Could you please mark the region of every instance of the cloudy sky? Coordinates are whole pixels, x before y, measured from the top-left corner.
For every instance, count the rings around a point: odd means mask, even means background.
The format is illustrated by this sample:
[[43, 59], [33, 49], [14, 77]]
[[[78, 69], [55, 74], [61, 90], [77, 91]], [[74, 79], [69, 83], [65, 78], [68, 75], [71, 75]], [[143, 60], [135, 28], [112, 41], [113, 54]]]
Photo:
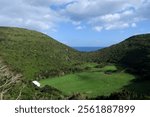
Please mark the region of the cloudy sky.
[[98, 46], [102, 47], [111, 45], [119, 42], [130, 36], [137, 34], [144, 33], [150, 33], [150, 0], [0, 0], [0, 26], [10, 26], [21, 27], [35, 30], [43, 32], [56, 39], [70, 46]]

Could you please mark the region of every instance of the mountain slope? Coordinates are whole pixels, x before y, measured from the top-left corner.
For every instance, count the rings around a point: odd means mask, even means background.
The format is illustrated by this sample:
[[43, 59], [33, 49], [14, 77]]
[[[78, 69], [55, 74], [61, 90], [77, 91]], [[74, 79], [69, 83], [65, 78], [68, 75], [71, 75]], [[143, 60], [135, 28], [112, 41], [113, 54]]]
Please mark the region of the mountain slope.
[[41, 33], [24, 29], [16, 28], [1, 27], [0, 30], [0, 57], [9, 65], [13, 68], [13, 70], [23, 73], [24, 76], [29, 79], [35, 79], [35, 78], [37, 74], [38, 77], [39, 73], [44, 73], [51, 70], [55, 70], [70, 66], [73, 62], [77, 61], [78, 52], [71, 48]]
[[79, 59], [79, 52], [51, 38], [44, 34], [38, 32], [20, 28], [0, 27], [0, 99], [56, 99], [60, 98], [59, 99], [63, 96], [60, 91], [52, 87], [47, 86], [39, 89], [36, 88], [32, 83], [33, 80], [38, 80], [41, 78], [46, 78], [51, 76], [52, 75], [61, 75], [65, 74], [66, 71], [71, 68], [74, 63], [80, 62]]
[[107, 62], [119, 64], [123, 65], [125, 67], [129, 68], [129, 70], [136, 74], [140, 75], [145, 78], [148, 78], [150, 75], [149, 70], [150, 72], [150, 34], [143, 34], [145, 35], [141, 35], [133, 36], [120, 43], [104, 49], [98, 51], [93, 53], [90, 53], [92, 57], [91, 56], [92, 60], [93, 60], [97, 62]]

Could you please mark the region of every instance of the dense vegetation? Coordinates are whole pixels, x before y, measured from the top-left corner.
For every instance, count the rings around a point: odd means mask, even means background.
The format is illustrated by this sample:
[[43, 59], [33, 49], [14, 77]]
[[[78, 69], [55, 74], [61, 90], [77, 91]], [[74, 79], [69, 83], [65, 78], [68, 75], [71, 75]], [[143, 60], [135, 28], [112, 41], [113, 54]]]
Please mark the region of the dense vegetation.
[[[10, 88], [14, 86], [10, 86], [6, 85], [2, 87], [0, 87], [1, 93], [2, 94], [7, 91], [9, 95], [7, 97], [5, 93], [5, 95], [4, 99], [10, 98], [16, 98], [18, 94], [18, 92], [22, 91], [22, 98], [25, 99], [32, 99], [33, 95], [34, 89], [30, 87], [30, 84], [32, 80], [34, 80], [51, 76], [51, 74], [55, 75], [59, 73], [60, 74], [65, 74], [62, 72], [67, 70], [65, 69], [68, 69], [74, 64], [78, 62], [78, 54], [80, 53], [71, 48], [61, 43], [60, 43], [44, 34], [34, 31], [27, 30], [25, 29], [15, 28], [1, 27], [0, 30], [0, 58], [3, 62], [1, 70], [3, 69], [3, 66], [7, 65], [8, 70], [3, 70], [5, 74], [9, 72], [21, 73], [24, 76], [13, 82], [13, 83], [17, 88], [12, 88]], [[6, 75], [1, 75], [4, 76], [0, 79], [2, 84], [4, 84], [11, 80], [16, 75], [7, 75], [7, 79], [6, 77], [5, 79]], [[11, 91], [14, 92], [12, 89], [16, 89], [16, 93], [10, 93]], [[25, 87], [23, 88], [18, 88], [20, 85]], [[26, 97], [23, 97], [23, 93], [24, 95]], [[19, 83], [15, 83], [19, 81]], [[7, 90], [8, 88], [9, 90], [8, 92]]]
[[120, 43], [104, 49], [91, 54], [90, 57], [91, 55], [92, 60], [99, 63], [101, 62], [105, 62], [116, 63], [121, 65], [127, 68], [128, 72], [130, 72], [140, 76], [143, 79], [149, 79], [150, 77], [150, 41], [150, 34], [145, 34], [143, 35], [139, 35], [131, 37]]
[[55, 70], [66, 67], [70, 66], [76, 61], [78, 56], [77, 57], [78, 52], [64, 45], [45, 35], [41, 33], [35, 31], [31, 31], [24, 29], [14, 28], [10, 28], [2, 27], [4, 28], [0, 28], [0, 56], [4, 59], [6, 63], [12, 67], [17, 71], [23, 73], [24, 76], [29, 79], [33, 79], [35, 74], [38, 75], [41, 75], [37, 73], [42, 73], [48, 71]]
[[[51, 38], [44, 34], [38, 32], [25, 29], [5, 27], [0, 27], [0, 99], [92, 99], [113, 99], [150, 99], [150, 90], [149, 86], [150, 80], [149, 81], [150, 75], [150, 34], [134, 36], [120, 43], [104, 49], [94, 52], [89, 53], [79, 52]], [[32, 82], [33, 80], [38, 80], [43, 84], [41, 88], [36, 87]], [[108, 85], [111, 87], [106, 87]]]

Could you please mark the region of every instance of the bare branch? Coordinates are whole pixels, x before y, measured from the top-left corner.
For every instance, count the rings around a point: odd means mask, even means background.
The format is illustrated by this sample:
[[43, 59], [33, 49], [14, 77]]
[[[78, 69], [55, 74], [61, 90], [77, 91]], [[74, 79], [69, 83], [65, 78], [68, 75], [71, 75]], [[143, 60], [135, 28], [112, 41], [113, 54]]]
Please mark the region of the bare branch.
[[23, 86], [20, 91], [18, 97], [17, 96], [16, 100], [19, 100], [22, 94], [22, 90], [23, 90], [25, 86]]

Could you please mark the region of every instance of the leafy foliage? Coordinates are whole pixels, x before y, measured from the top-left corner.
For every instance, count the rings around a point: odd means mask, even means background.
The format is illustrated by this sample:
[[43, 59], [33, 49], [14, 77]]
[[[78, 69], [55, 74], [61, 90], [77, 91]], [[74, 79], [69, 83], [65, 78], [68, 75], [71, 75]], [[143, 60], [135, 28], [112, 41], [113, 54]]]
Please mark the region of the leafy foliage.
[[98, 96], [92, 99], [97, 100], [138, 100], [147, 99], [144, 95], [135, 93], [136, 92], [132, 92], [127, 90], [121, 90], [123, 91], [112, 93], [111, 95], [107, 96]]
[[[6, 92], [3, 99], [16, 99], [19, 94], [20, 99], [36, 99], [40, 98], [41, 99], [39, 95], [45, 99], [46, 98], [41, 95], [47, 95], [48, 100], [49, 99], [54, 99], [56, 94], [44, 92], [40, 92], [40, 90], [34, 91], [36, 90], [29, 85], [32, 83], [32, 80], [39, 80], [41, 77], [44, 78], [51, 76], [59, 75], [63, 75], [63, 71], [60, 71], [64, 68], [69, 68], [74, 64], [77, 62], [79, 63], [79, 52], [61, 43], [60, 43], [44, 34], [34, 31], [19, 28], [1, 27], [0, 28], [0, 59], [1, 61], [2, 59], [6, 66], [10, 69], [9, 72], [17, 73], [21, 73], [23, 76], [15, 81], [12, 86], [14, 87], [12, 89], [7, 86], [4, 91], [4, 88], [0, 90], [3, 97], [3, 93], [7, 91], [7, 95]], [[15, 78], [14, 77], [8, 78], [4, 78], [3, 76], [4, 72], [3, 74], [2, 72], [2, 77], [0, 77], [0, 86], [3, 86], [3, 84], [11, 84], [6, 80], [10, 81]], [[19, 88], [24, 85], [24, 86], [23, 90]], [[35, 95], [36, 92], [38, 95]], [[10, 90], [8, 91], [6, 90], [8, 89]], [[54, 96], [52, 97], [50, 98], [50, 96]], [[56, 98], [58, 97], [57, 95]]]
[[133, 73], [137, 75], [137, 74], [141, 76], [141, 78], [145, 79], [149, 79], [150, 77], [150, 41], [150, 34], [146, 34], [142, 35], [139, 35], [131, 37], [124, 41], [120, 43], [104, 49], [96, 52], [94, 53], [90, 53], [89, 55], [93, 61], [95, 61], [99, 63], [103, 62], [107, 62], [119, 64], [127, 68], [128, 68], [128, 72], [129, 72]]
[[10, 28], [2, 27], [4, 28], [0, 28], [0, 55], [3, 59], [9, 65], [16, 71], [23, 73], [24, 76], [29, 79], [35, 79], [35, 77], [34, 76], [42, 71], [43, 72], [49, 71], [56, 70], [61, 68], [70, 66], [77, 61], [78, 57], [78, 52], [73, 49], [62, 44], [44, 34], [34, 31], [30, 31], [25, 29], [15, 28]]

